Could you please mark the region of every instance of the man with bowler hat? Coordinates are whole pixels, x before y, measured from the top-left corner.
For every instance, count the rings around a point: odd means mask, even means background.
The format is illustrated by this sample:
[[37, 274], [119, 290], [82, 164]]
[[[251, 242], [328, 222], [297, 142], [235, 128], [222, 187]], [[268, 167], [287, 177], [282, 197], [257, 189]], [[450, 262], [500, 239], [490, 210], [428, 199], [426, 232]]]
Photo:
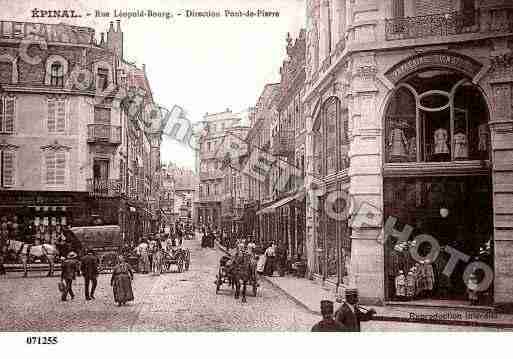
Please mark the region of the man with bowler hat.
[[77, 254], [73, 252], [69, 252], [66, 259], [62, 262], [61, 267], [61, 280], [64, 284], [64, 290], [62, 293], [62, 301], [66, 301], [68, 292], [72, 300], [74, 298], [74, 294], [72, 288], [72, 283], [75, 278], [77, 273], [79, 269], [77, 259]]
[[334, 310], [334, 303], [329, 300], [321, 300], [320, 304], [321, 308], [321, 312], [323, 319], [312, 327], [311, 332], [338, 332], [345, 331], [345, 327], [340, 323], [333, 318]]
[[[86, 300], [94, 299], [94, 293], [97, 286], [97, 279], [99, 271], [98, 269], [99, 265], [99, 259], [95, 256], [93, 250], [89, 249], [84, 257], [82, 257], [81, 264], [81, 270], [84, 278], [85, 288], [85, 296]], [[90, 292], [89, 292], [90, 284], [92, 284]]]
[[345, 294], [346, 300], [336, 312], [335, 315], [335, 319], [343, 325], [346, 329], [346, 331], [353, 332], [360, 332], [360, 322], [364, 321], [368, 321], [372, 319], [373, 315], [376, 313], [374, 309], [366, 310], [358, 305], [358, 293], [356, 288], [349, 288], [345, 290]]

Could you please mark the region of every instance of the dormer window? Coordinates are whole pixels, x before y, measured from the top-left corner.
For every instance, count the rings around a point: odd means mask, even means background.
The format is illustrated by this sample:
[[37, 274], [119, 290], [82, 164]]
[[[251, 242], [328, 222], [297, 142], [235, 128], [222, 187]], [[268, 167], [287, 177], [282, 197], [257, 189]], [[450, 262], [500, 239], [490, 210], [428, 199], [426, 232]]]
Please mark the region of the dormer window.
[[56, 62], [51, 65], [50, 84], [51, 86], [56, 87], [64, 87], [64, 72], [63, 67], [60, 63]]
[[97, 89], [103, 90], [107, 89], [109, 80], [109, 72], [107, 69], [99, 68], [97, 74]]

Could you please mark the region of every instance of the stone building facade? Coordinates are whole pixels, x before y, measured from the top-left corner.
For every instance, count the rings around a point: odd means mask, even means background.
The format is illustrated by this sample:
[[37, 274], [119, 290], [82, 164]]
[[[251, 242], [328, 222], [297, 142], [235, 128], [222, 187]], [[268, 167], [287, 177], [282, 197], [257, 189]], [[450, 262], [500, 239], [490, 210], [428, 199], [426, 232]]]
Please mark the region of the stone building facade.
[[[430, 234], [442, 248], [433, 262], [421, 263], [420, 268], [433, 268], [435, 285], [423, 294], [429, 299], [465, 300], [465, 278], [472, 263], [482, 262], [493, 269], [493, 283], [483, 294], [486, 304], [502, 305], [511, 303], [513, 268], [511, 264], [513, 231], [512, 182], [513, 145], [511, 44], [513, 7], [509, 1], [392, 0], [380, 1], [310, 0], [308, 6], [306, 93], [304, 99], [308, 133], [306, 143], [307, 188], [319, 180], [325, 184], [327, 191], [310, 190], [309, 200], [319, 199], [320, 211], [314, 203], [307, 204], [306, 226], [308, 265], [311, 276], [337, 286], [356, 285], [364, 302], [382, 303], [395, 298], [393, 281], [400, 270], [415, 273], [419, 265], [401, 257], [404, 253], [394, 237], [383, 237], [384, 225], [391, 217], [395, 219], [393, 229], [408, 238], [403, 247], [414, 246], [411, 239], [420, 234]], [[347, 191], [350, 205], [339, 210], [348, 212], [336, 222], [326, 214], [326, 192]], [[463, 254], [450, 277], [441, 273], [452, 256], [452, 248]]]
[[[26, 229], [25, 233], [17, 232], [21, 239], [29, 241], [49, 241], [56, 229], [65, 225], [78, 226], [97, 224], [121, 224], [129, 222], [124, 218], [125, 205], [132, 195], [145, 190], [149, 196], [154, 188], [131, 186], [131, 172], [137, 151], [140, 158], [139, 166], [149, 163], [151, 149], [159, 151], [159, 136], [154, 136], [157, 142], [151, 143], [151, 135], [156, 133], [144, 111], [135, 118], [128, 116], [130, 105], [125, 102], [129, 91], [143, 87], [146, 92], [143, 96], [145, 103], [151, 103], [151, 93], [144, 71], [125, 62], [122, 56], [123, 36], [119, 22], [115, 28], [112, 22], [106, 36], [102, 33], [100, 41], [96, 41], [94, 29], [72, 26], [1, 21], [3, 35], [0, 45], [0, 134], [1, 164], [0, 215]], [[134, 126], [139, 126], [138, 139], [137, 146], [131, 138]], [[150, 214], [142, 222], [146, 232], [150, 231]], [[138, 203], [139, 211], [148, 212], [148, 203]], [[149, 180], [152, 176], [149, 167], [144, 176]], [[158, 172], [159, 164], [152, 168]]]

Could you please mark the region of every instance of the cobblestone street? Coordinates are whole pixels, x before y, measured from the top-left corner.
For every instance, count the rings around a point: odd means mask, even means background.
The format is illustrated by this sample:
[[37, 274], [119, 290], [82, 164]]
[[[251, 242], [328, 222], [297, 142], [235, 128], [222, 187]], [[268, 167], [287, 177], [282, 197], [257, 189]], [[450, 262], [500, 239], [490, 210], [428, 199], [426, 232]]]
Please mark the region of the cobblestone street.
[[[262, 281], [257, 297], [248, 296], [248, 302], [244, 304], [234, 299], [231, 291], [226, 288], [215, 295], [214, 280], [221, 252], [211, 249], [201, 249], [197, 240], [183, 242], [191, 249], [191, 266], [188, 272], [163, 274], [159, 276], [136, 274], [133, 282], [135, 301], [124, 307], [117, 307], [113, 301], [109, 275], [100, 275], [95, 301], [86, 301], [84, 297], [83, 278], [79, 277], [74, 284], [75, 297], [73, 301], [61, 302], [57, 287], [58, 277], [48, 278], [43, 276], [44, 272], [31, 272], [28, 278], [22, 278], [20, 273], [10, 273], [5, 277], [0, 277], [0, 331], [308, 331], [319, 318], [296, 304], [266, 281]], [[363, 325], [363, 331], [460, 330], [475, 330], [480, 328], [454, 327], [384, 322], [370, 322]]]

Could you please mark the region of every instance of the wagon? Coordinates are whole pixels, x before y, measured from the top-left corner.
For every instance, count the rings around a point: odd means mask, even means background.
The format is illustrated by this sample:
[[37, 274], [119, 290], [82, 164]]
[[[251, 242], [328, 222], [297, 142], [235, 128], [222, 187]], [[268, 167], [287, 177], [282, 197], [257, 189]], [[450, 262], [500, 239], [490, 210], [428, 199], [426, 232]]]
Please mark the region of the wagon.
[[123, 244], [120, 232], [120, 227], [116, 225], [106, 225], [104, 226], [72, 227], [71, 230], [81, 243], [85, 249], [92, 249], [99, 258], [99, 269], [100, 273], [111, 272], [113, 268], [117, 263], [118, 257]]
[[190, 263], [190, 250], [181, 248], [174, 248], [167, 252], [165, 251], [163, 256], [162, 263], [162, 272], [172, 272], [173, 266], [176, 267], [176, 271], [180, 273], [189, 269]]

